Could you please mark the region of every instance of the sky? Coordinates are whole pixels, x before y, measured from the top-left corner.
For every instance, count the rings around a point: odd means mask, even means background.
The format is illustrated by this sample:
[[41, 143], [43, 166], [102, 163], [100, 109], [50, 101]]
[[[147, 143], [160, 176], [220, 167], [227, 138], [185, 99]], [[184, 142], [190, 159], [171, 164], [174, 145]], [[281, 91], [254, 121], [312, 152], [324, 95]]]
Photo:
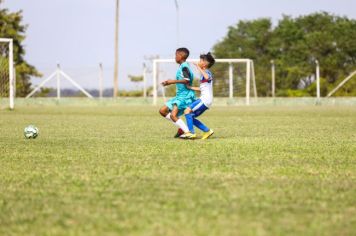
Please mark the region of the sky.
[[[249, 20], [264, 17], [271, 18], [276, 25], [283, 14], [295, 16], [324, 11], [351, 18], [356, 18], [356, 0], [250, 0], [246, 1], [236, 0], [178, 0], [180, 12], [179, 17], [179, 43], [177, 43], [177, 18], [174, 0], [120, 0], [120, 21], [119, 28], [120, 32], [119, 51], [119, 89], [135, 89], [140, 87], [129, 81], [128, 75], [141, 75], [144, 59], [149, 56], [158, 55], [162, 58], [172, 58], [177, 46], [189, 47], [191, 54], [191, 58], [198, 57], [200, 53], [208, 51], [226, 35], [228, 27], [234, 25], [240, 20]], [[27, 61], [43, 73], [43, 78], [32, 78], [33, 84], [38, 84], [56, 68], [56, 64], [60, 63], [62, 69], [86, 89], [98, 88], [99, 63], [103, 63], [104, 71], [104, 88], [112, 88], [113, 80], [114, 54], [114, 32], [115, 0], [4, 0], [3, 6], [11, 11], [23, 10], [24, 23], [28, 25], [25, 43]], [[70, 87], [69, 83], [62, 83], [62, 87]], [[56, 86], [54, 81], [47, 86]]]

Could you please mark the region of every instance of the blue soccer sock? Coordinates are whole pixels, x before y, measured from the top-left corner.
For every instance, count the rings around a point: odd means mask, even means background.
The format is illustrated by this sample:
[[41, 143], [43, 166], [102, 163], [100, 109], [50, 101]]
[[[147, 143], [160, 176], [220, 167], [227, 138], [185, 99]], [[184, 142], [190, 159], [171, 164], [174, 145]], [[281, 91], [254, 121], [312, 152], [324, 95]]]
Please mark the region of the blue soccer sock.
[[190, 112], [190, 114], [186, 114], [185, 116], [187, 124], [187, 125], [191, 133], [192, 133], [196, 132], [194, 131], [193, 116]]
[[193, 124], [197, 127], [204, 132], [208, 132], [210, 129], [206, 126], [200, 121], [197, 119], [193, 118]]

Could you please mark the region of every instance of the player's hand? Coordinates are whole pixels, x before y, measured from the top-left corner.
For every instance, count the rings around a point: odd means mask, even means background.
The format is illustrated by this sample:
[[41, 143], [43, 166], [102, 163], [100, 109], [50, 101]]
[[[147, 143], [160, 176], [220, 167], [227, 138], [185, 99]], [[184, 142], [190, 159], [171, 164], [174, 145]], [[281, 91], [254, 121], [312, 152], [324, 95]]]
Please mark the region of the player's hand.
[[193, 63], [198, 69], [202, 69], [201, 68], [198, 62], [193, 62]]
[[169, 85], [169, 81], [167, 79], [165, 82], [164, 80], [161, 84], [164, 86], [168, 86]]

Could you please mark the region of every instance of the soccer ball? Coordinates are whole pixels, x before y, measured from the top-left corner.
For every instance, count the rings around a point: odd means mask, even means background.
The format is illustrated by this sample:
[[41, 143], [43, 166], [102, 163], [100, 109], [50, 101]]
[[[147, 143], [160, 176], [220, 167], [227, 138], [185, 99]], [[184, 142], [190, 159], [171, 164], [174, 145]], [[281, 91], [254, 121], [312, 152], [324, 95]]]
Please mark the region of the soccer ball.
[[28, 125], [30, 126], [25, 127], [24, 131], [24, 135], [26, 139], [34, 139], [38, 136], [39, 132], [38, 128], [33, 125]]

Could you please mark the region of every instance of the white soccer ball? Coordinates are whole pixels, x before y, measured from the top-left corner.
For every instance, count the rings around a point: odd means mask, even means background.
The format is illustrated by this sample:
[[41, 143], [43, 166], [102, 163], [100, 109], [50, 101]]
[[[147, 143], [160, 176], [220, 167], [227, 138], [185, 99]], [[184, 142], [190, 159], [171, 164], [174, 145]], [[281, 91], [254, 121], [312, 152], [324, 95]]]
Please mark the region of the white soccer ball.
[[30, 139], [34, 139], [38, 136], [39, 132], [38, 128], [33, 125], [30, 125], [26, 127], [25, 126], [24, 133], [25, 138]]

